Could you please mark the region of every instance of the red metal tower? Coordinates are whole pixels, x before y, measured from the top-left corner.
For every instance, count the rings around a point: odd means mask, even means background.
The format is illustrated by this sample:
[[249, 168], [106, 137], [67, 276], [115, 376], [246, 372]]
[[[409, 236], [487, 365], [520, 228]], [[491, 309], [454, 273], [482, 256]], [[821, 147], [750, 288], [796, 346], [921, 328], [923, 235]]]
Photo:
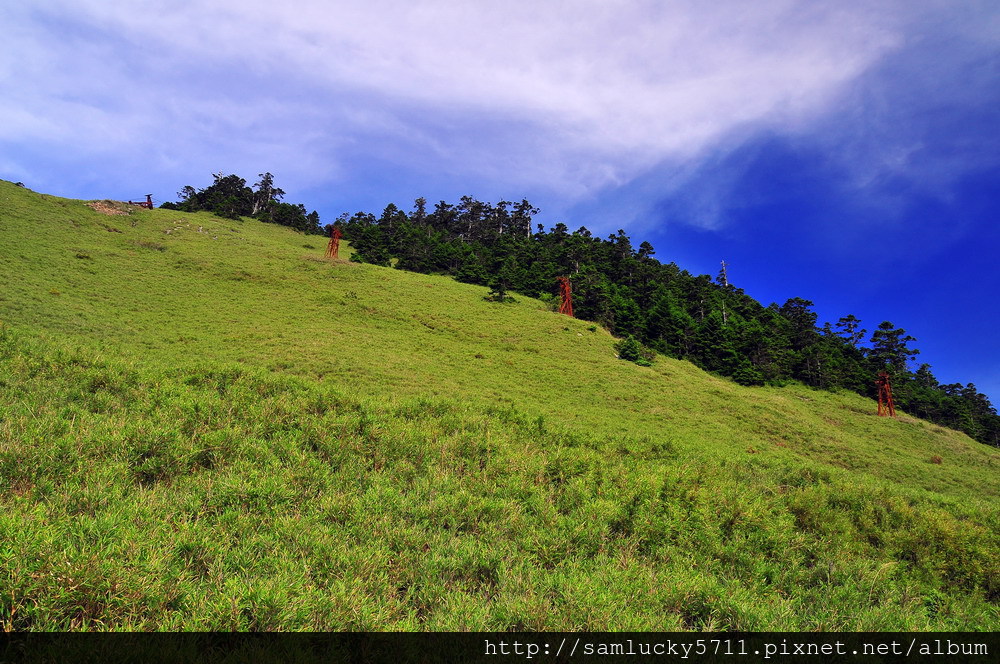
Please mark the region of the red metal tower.
[[339, 257], [339, 246], [342, 235], [339, 227], [335, 225], [331, 229], [331, 238], [327, 249], [326, 256], [335, 259]]
[[878, 415], [896, 417], [895, 412], [890, 380], [887, 372], [881, 370], [875, 382], [878, 389]]
[[570, 280], [564, 276], [557, 277], [560, 289], [561, 301], [559, 313], [573, 317], [572, 297]]

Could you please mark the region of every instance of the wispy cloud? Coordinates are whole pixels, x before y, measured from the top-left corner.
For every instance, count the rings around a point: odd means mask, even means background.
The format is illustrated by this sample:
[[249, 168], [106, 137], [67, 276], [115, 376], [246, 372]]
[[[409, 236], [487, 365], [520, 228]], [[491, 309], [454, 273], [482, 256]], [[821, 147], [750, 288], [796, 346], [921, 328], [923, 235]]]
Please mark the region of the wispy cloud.
[[[124, 0], [54, 1], [39, 6], [26, 3], [6, 13], [21, 28], [9, 48], [19, 55], [5, 67], [5, 85], [21, 89], [0, 111], [17, 122], [5, 135], [46, 136], [82, 150], [119, 141], [138, 145], [167, 130], [174, 140], [210, 143], [226, 132], [276, 134], [289, 123], [304, 131], [295, 153], [337, 160], [340, 139], [360, 135], [398, 143], [405, 155], [413, 145], [431, 146], [443, 168], [489, 169], [486, 153], [515, 166], [506, 177], [550, 181], [552, 187], [571, 195], [623, 183], [662, 160], [691, 160], [755, 126], [800, 126], [828, 108], [848, 84], [905, 41], [897, 11], [868, 9], [868, 3], [734, 2], [516, 2], [494, 3], [442, 2], [132, 2]], [[476, 132], [475, 136], [449, 134], [451, 121]], [[512, 122], [523, 131], [517, 138], [496, 129]]]

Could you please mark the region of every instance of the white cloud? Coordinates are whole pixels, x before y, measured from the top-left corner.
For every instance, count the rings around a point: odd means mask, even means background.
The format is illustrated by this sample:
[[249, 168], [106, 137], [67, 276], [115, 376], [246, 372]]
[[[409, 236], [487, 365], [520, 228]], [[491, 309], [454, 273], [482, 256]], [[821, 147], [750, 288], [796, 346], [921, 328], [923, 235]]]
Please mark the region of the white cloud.
[[[278, 151], [300, 178], [329, 176], [357, 140], [371, 145], [371, 152], [404, 164], [419, 149], [439, 169], [542, 187], [571, 198], [625, 183], [656, 165], [671, 162], [686, 170], [705, 155], [761, 129], [805, 131], [843, 100], [852, 83], [910, 40], [914, 28], [942, 9], [937, 3], [801, 2], [782, 0], [696, 2], [610, 1], [402, 2], [381, 0], [276, 2], [256, 0], [131, 1], [127, 0], [54, 0], [40, 5], [24, 2], [8, 7], [5, 19], [18, 27], [8, 45], [0, 86], [18, 91], [0, 102], [0, 139], [42, 137], [81, 152], [168, 141], [206, 160], [253, 163], [265, 148]], [[967, 38], [991, 43], [990, 22], [964, 22]]]

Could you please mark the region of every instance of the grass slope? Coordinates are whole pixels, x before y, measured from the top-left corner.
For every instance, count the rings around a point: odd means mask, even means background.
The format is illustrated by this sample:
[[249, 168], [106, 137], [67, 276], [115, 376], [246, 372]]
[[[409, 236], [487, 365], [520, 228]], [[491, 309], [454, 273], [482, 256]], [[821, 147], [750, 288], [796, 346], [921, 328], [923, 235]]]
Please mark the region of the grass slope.
[[958, 433], [905, 416], [896, 421], [872, 416], [872, 404], [855, 395], [817, 392], [803, 388], [743, 388], [664, 357], [649, 369], [617, 360], [607, 333], [548, 311], [530, 298], [503, 306], [484, 301], [485, 289], [436, 278], [322, 258], [325, 241], [264, 224], [155, 210], [110, 217], [79, 202], [43, 196], [0, 181], [0, 428], [0, 584], [0, 619], [6, 628], [245, 629], [997, 629], [998, 453]]

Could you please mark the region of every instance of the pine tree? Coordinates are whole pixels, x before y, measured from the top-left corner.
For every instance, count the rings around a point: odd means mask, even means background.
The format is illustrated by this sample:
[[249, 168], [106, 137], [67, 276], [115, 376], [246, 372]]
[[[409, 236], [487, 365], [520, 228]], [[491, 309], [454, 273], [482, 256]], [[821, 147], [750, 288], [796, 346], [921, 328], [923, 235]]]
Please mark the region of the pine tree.
[[853, 346], [857, 348], [868, 331], [860, 327], [862, 321], [851, 314], [849, 315], [842, 317], [837, 321], [836, 326], [839, 330], [838, 334]]
[[910, 336], [901, 328], [896, 329], [890, 321], [883, 321], [873, 334], [870, 340], [872, 347], [868, 354], [869, 361], [874, 370], [878, 371], [883, 370], [892, 373], [902, 373], [906, 371], [908, 361], [914, 359], [921, 351], [909, 348], [906, 344], [917, 340]]

